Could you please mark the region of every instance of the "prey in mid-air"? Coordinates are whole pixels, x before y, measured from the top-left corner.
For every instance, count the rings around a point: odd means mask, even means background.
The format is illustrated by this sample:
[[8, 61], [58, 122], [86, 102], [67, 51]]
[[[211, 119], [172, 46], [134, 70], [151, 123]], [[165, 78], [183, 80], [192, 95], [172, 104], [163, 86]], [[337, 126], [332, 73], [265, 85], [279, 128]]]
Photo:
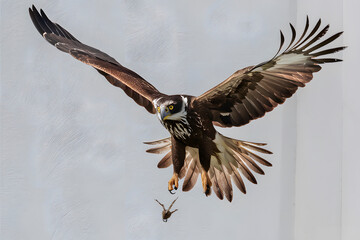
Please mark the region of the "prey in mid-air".
[[84, 44], [58, 24], [51, 21], [42, 10], [38, 11], [33, 5], [29, 10], [30, 16], [37, 30], [47, 41], [58, 49], [69, 54], [78, 60], [93, 67], [113, 85], [120, 88], [139, 105], [145, 108], [148, 112], [157, 116], [162, 124], [170, 134], [169, 138], [146, 143], [155, 146], [147, 151], [153, 153], [166, 153], [157, 166], [163, 168], [173, 165], [173, 175], [168, 183], [168, 190], [171, 192], [179, 187], [179, 180], [185, 177], [182, 190], [187, 191], [193, 188], [200, 173], [203, 190], [206, 196], [210, 195], [212, 190], [221, 199], [225, 197], [232, 202], [233, 194], [232, 181], [244, 194], [246, 191], [243, 176], [253, 183], [257, 183], [253, 173], [264, 174], [259, 164], [266, 166], [272, 165], [255, 152], [270, 154], [271, 152], [261, 147], [267, 144], [238, 140], [223, 136], [213, 126], [228, 127], [242, 126], [253, 120], [261, 117], [293, 95], [299, 87], [304, 87], [313, 77], [313, 73], [321, 69], [320, 64], [342, 61], [335, 58], [322, 57], [342, 50], [346, 47], [338, 47], [319, 50], [338, 38], [343, 32], [337, 33], [324, 40], [319, 41], [329, 29], [329, 24], [322, 28], [320, 19], [310, 31], [308, 17], [306, 20], [305, 29], [297, 40], [295, 28], [290, 24], [292, 35], [290, 42], [286, 49], [280, 52], [284, 43], [284, 36], [280, 31], [280, 48], [273, 58], [257, 65], [247, 67], [237, 71], [221, 83], [200, 96], [180, 95], [168, 95], [160, 92], [152, 85], [135, 72], [123, 66], [113, 58], [105, 53]]
[[172, 207], [175, 202], [178, 198], [176, 198], [171, 204], [167, 210], [164, 205], [165, 204], [160, 203], [156, 198], [155, 201], [159, 203], [160, 207], [161, 205], [163, 209], [162, 214], [162, 216], [163, 222], [167, 222], [167, 221], [171, 216], [174, 212], [178, 211], [178, 209], [176, 209], [172, 211], [171, 210]]

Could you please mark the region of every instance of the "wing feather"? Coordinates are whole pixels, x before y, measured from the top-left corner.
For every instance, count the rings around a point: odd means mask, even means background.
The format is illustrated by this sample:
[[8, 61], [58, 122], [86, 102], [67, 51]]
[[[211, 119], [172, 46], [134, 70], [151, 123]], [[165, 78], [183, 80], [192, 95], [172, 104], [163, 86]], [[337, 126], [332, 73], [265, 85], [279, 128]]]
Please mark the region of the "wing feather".
[[221, 164], [221, 170], [219, 170], [216, 168], [214, 168], [215, 174], [219, 183], [220, 188], [221, 188], [224, 193], [226, 198], [231, 202], [232, 201], [233, 193], [230, 177], [225, 171], [222, 166]]
[[156, 112], [152, 102], [154, 99], [165, 95], [161, 93], [153, 86], [136, 73], [131, 70], [124, 67], [113, 58], [105, 53], [84, 44], [78, 40], [66, 30], [58, 24], [51, 21], [47, 16], [42, 9], [38, 12], [34, 5], [29, 10], [30, 16], [34, 25], [40, 34], [51, 44], [62, 51], [68, 53], [78, 60], [79, 60], [93, 67], [109, 81], [113, 85], [119, 87], [138, 104], [144, 107], [148, 112], [152, 113]]
[[233, 180], [235, 185], [237, 186], [239, 190], [245, 194], [246, 194], [246, 188], [244, 183], [241, 177], [241, 176], [236, 168], [232, 165], [231, 166], [233, 170], [233, 175], [231, 175], [232, 179]]
[[321, 56], [337, 52], [342, 50], [346, 47], [338, 47], [311, 53], [332, 42], [341, 36], [342, 32], [337, 33], [317, 44], [314, 44], [328, 32], [329, 24], [319, 31], [321, 24], [321, 18], [316, 24], [310, 33], [306, 35], [309, 28], [309, 20], [307, 16], [305, 28], [300, 38], [296, 41], [296, 31], [292, 24], [290, 24], [292, 35], [289, 45], [280, 55], [278, 55], [284, 43], [284, 36], [280, 30], [280, 46], [278, 51], [274, 57], [270, 60], [257, 65], [248, 67], [237, 71], [227, 79], [218, 85], [196, 98], [192, 100], [194, 104], [199, 104], [210, 110], [214, 125], [224, 127], [241, 126], [246, 124], [253, 120], [264, 116], [266, 112], [272, 111], [277, 105], [281, 104], [295, 93], [299, 87], [304, 87], [313, 77], [313, 73], [318, 71], [322, 68], [318, 64], [342, 61], [340, 59], [334, 58], [316, 58]]
[[[241, 192], [246, 193], [246, 189], [243, 177], [244, 177], [254, 184], [258, 183], [252, 171], [263, 176], [264, 172], [257, 163], [267, 166], [271, 166], [271, 163], [270, 163], [254, 153], [253, 151], [269, 154], [271, 152], [260, 147], [266, 145], [265, 143], [258, 143], [233, 139], [229, 138], [217, 133], [215, 140], [216, 145], [220, 152], [215, 155], [211, 156], [210, 167], [208, 172], [212, 183], [212, 189], [220, 200], [225, 196], [227, 200], [231, 202], [233, 198], [233, 192], [232, 181]], [[190, 191], [195, 185], [199, 176], [201, 167], [197, 148], [186, 147], [186, 155], [183, 166], [179, 174], [179, 178], [181, 179], [185, 177], [182, 189], [184, 191]], [[158, 164], [158, 168], [165, 168], [172, 165], [171, 150], [171, 142], [170, 138], [168, 138], [146, 143], [150, 145], [160, 145], [149, 150], [146, 152], [155, 153], [163, 153], [164, 151], [168, 151], [166, 155], [162, 158]]]
[[240, 165], [239, 169], [242, 174], [251, 182], [255, 184], [257, 184], [256, 178], [255, 177], [245, 164], [244, 162], [244, 158], [241, 154], [236, 152], [234, 155]]
[[215, 168], [210, 168], [209, 170], [210, 176], [212, 183], [212, 188], [219, 199], [223, 200], [223, 196], [224, 197], [222, 189], [220, 187], [217, 176], [215, 173]]
[[306, 20], [306, 22], [304, 30], [301, 36], [298, 40], [293, 46], [293, 48], [296, 48], [297, 46], [302, 40], [305, 36], [309, 27], [309, 19], [307, 15]]
[[[157, 166], [159, 168], [165, 168], [169, 167], [172, 163], [172, 158], [171, 151], [167, 153], [160, 161]], [[152, 153], [156, 153], [154, 152], [149, 152]]]
[[199, 170], [197, 168], [196, 160], [194, 157], [189, 165], [184, 181], [182, 190], [185, 191], [189, 191], [193, 188], [196, 183], [199, 174]]
[[[321, 24], [321, 19], [319, 19], [315, 26], [309, 35], [301, 42], [293, 47], [294, 49], [297, 48], [303, 44], [315, 34], [315, 33], [319, 28]], [[308, 16], [307, 18], [307, 24], [308, 22]]]

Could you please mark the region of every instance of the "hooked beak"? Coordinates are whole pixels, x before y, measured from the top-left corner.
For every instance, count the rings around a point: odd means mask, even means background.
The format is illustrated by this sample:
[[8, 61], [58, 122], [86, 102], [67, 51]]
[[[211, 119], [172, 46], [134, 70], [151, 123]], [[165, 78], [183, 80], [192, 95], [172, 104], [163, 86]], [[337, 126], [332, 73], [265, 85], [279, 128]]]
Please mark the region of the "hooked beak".
[[170, 115], [171, 117], [171, 114], [168, 108], [162, 108], [160, 113], [162, 121], [165, 121]]

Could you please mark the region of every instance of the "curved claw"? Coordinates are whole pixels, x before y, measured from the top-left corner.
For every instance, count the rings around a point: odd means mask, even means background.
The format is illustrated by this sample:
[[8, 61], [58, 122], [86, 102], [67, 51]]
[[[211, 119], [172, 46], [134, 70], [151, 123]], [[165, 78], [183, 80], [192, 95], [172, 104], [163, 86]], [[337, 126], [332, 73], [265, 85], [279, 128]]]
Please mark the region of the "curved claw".
[[211, 193], [211, 189], [209, 185], [207, 183], [206, 188], [205, 195], [208, 197]]
[[170, 180], [169, 179], [168, 185], [168, 189], [171, 194], [175, 194], [173, 193], [172, 192], [173, 189], [177, 190], [178, 188], [178, 174], [176, 173], [175, 172]]
[[[171, 191], [174, 191], [172, 190], [167, 190], [171, 193], [170, 194], [174, 195], [176, 193]], [[175, 190], [176, 190], [176, 189], [175, 188]]]
[[207, 172], [204, 170], [202, 170], [201, 178], [202, 182], [203, 190], [206, 196], [209, 196], [211, 193], [211, 188], [212, 184]]

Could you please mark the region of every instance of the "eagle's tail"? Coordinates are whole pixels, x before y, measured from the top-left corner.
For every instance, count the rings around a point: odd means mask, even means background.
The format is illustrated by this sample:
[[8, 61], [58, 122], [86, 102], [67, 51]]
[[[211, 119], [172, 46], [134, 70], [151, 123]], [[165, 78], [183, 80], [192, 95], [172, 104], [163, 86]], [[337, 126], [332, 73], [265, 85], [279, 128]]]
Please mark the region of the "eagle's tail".
[[[267, 145], [264, 143], [257, 143], [233, 139], [222, 135], [217, 132], [214, 141], [220, 151], [216, 156], [212, 156], [209, 173], [212, 183], [212, 187], [216, 195], [222, 200], [224, 196], [230, 201], [232, 201], [233, 193], [231, 179], [242, 193], [246, 193], [245, 185], [242, 179], [242, 176], [246, 178], [255, 185], [257, 182], [252, 172], [253, 171], [264, 176], [264, 172], [257, 163], [266, 166], [272, 166], [272, 164], [253, 152], [258, 152], [266, 154], [271, 154], [273, 153], [261, 147]], [[184, 191], [188, 191], [193, 188], [201, 171], [201, 167], [197, 148], [186, 147], [186, 156], [183, 167], [180, 172], [179, 177], [181, 179], [185, 177], [182, 189]], [[147, 152], [159, 154], [166, 153], [165, 155], [158, 164], [158, 168], [164, 168], [168, 167], [172, 164], [171, 149], [171, 141], [169, 137], [165, 139], [144, 143], [151, 145], [158, 145], [155, 147], [147, 150]]]

